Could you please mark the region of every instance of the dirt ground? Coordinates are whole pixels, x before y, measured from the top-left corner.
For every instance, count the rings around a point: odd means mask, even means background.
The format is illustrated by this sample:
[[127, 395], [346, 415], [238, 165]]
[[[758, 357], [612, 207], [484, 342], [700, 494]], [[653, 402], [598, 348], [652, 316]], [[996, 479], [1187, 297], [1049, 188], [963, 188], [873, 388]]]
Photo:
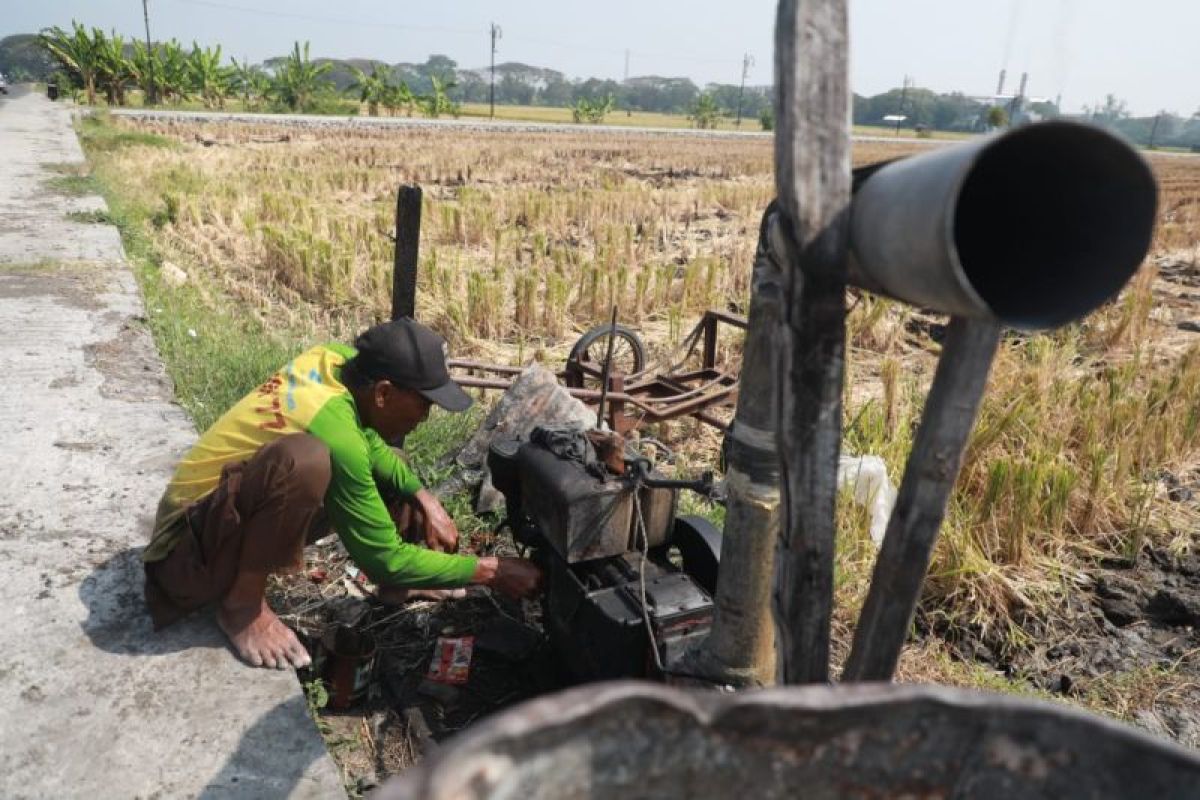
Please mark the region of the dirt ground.
[[[515, 602], [481, 589], [471, 589], [465, 598], [438, 601], [417, 600], [398, 606], [388, 606], [374, 598], [374, 588], [357, 573], [334, 536], [308, 549], [305, 571], [273, 580], [269, 599], [282, 618], [299, 632], [315, 658], [313, 667], [299, 673], [328, 748], [343, 772], [343, 781], [351, 795], [368, 791], [390, 776], [401, 773], [443, 740], [486, 716], [521, 701], [564, 687], [541, 635], [539, 605], [532, 601]], [[376, 657], [365, 666], [369, 671], [368, 687], [345, 708], [340, 708], [339, 682], [334, 678], [332, 633], [343, 625], [371, 636]], [[441, 682], [428, 676], [441, 641], [470, 638], [473, 648], [464, 682]], [[472, 543], [473, 550], [509, 552], [512, 540], [506, 538]], [[326, 697], [312, 683], [323, 678]]]
[[[1175, 555], [1159, 548], [1148, 548], [1133, 562], [1107, 562], [1097, 569], [1067, 577], [1076, 587], [1065, 594], [1062, 606], [1053, 612], [1052, 621], [1031, 627], [1031, 644], [1005, 656], [1006, 649], [960, 630], [949, 642], [952, 654], [964, 662], [985, 666], [1034, 690], [1117, 716], [1151, 732], [1190, 747], [1200, 747], [1200, 575], [1200, 554]], [[929, 617], [917, 621], [925, 637], [937, 637]]]

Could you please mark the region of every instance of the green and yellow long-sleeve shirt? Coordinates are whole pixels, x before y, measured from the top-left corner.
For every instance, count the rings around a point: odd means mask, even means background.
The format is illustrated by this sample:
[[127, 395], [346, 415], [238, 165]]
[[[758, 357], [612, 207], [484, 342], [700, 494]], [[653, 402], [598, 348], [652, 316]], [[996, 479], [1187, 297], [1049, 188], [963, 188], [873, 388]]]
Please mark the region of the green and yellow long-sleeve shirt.
[[413, 495], [422, 488], [418, 478], [373, 429], [363, 426], [350, 391], [340, 382], [341, 366], [357, 352], [345, 345], [331, 344], [312, 348], [301, 355], [236, 404], [209, 428], [181, 461], [159, 505], [154, 534], [142, 558], [149, 562], [165, 558], [186, 530], [185, 508], [216, 489], [224, 465], [248, 460], [261, 447], [285, 435], [306, 431], [324, 443], [330, 450], [332, 478], [323, 503], [327, 514], [354, 562], [378, 584], [408, 587], [449, 586], [468, 584], [476, 569], [476, 557], [440, 554], [402, 541], [380, 493], [380, 487], [390, 487], [403, 495]]

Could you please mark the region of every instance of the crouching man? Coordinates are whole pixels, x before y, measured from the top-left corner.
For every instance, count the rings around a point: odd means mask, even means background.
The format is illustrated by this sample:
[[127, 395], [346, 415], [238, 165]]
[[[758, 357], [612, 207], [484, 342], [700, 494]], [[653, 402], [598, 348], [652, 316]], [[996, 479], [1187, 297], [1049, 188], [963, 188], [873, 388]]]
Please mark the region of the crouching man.
[[[399, 599], [409, 590], [483, 584], [515, 598], [534, 593], [542, 580], [539, 569], [524, 559], [455, 555], [459, 534], [449, 515], [387, 443], [407, 434], [427, 418], [432, 403], [454, 413], [466, 410], [472, 400], [448, 375], [445, 342], [432, 331], [408, 318], [374, 326], [358, 337], [353, 348], [332, 343], [307, 350], [226, 412], [184, 457], [160, 501], [153, 536], [144, 553], [146, 602], [158, 629], [209, 603], [217, 603], [217, 620], [239, 656], [251, 665], [282, 668], [307, 666], [310, 655], [265, 602], [267, 575], [302, 569], [304, 545], [334, 528], [354, 562], [379, 586], [384, 599]], [[395, 521], [423, 538], [429, 550], [404, 541]], [[384, 497], [398, 501], [390, 512]]]

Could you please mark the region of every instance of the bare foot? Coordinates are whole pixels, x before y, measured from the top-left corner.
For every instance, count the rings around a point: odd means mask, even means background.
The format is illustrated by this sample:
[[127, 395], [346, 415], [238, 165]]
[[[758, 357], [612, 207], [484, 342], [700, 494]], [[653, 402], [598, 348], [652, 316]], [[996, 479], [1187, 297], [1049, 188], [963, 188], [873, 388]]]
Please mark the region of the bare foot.
[[252, 666], [285, 669], [290, 666], [300, 668], [307, 666], [311, 663], [311, 658], [294, 634], [275, 614], [264, 601], [257, 607], [227, 609], [223, 607], [218, 610], [217, 618], [220, 626], [241, 658]]
[[395, 605], [414, 600], [427, 600], [438, 601], [450, 599], [460, 599], [465, 598], [467, 593], [465, 588], [445, 589], [404, 589], [393, 587], [378, 587], [378, 598], [387, 605]]

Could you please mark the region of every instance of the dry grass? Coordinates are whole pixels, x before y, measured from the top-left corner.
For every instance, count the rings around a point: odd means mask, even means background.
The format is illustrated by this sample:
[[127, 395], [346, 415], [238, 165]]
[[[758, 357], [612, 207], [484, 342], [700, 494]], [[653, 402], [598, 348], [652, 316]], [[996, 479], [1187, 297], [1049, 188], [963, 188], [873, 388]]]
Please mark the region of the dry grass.
[[[425, 190], [417, 314], [450, 337], [456, 353], [512, 362], [538, 357], [557, 363], [579, 332], [605, 319], [610, 305], [618, 305], [622, 321], [644, 330], [654, 353], [666, 352], [706, 307], [744, 309], [759, 215], [774, 193], [770, 141], [433, 130], [295, 129], [281, 142], [277, 126], [116, 123], [179, 140], [180, 149], [128, 147], [110, 155], [127, 192], [156, 213], [158, 246], [190, 273], [221, 284], [264, 318], [310, 326], [316, 335], [346, 336], [390, 311], [394, 194], [399, 183], [419, 183]], [[1020, 647], [1031, 619], [1042, 616], [1069, 584], [1072, 571], [1101, 557], [1128, 557], [1148, 541], [1182, 550], [1195, 547], [1191, 509], [1165, 498], [1164, 472], [1187, 478], [1200, 461], [1200, 353], [1176, 324], [1193, 314], [1200, 271], [1200, 159], [1155, 158], [1162, 186], [1161, 217], [1151, 261], [1122, 297], [1082, 323], [1051, 334], [1013, 337], [1003, 342], [936, 553], [923, 607], [940, 625], [968, 627], [992, 641]], [[883, 455], [895, 480], [900, 478], [938, 349], [926, 333], [937, 320], [883, 299], [855, 296], [850, 316], [846, 448]], [[848, 506], [840, 516], [839, 629], [844, 630], [861, 601], [874, 555], [859, 514]], [[902, 155], [910, 146], [873, 143], [856, 148], [856, 164]], [[716, 441], [689, 453], [694, 463], [713, 460]]]

